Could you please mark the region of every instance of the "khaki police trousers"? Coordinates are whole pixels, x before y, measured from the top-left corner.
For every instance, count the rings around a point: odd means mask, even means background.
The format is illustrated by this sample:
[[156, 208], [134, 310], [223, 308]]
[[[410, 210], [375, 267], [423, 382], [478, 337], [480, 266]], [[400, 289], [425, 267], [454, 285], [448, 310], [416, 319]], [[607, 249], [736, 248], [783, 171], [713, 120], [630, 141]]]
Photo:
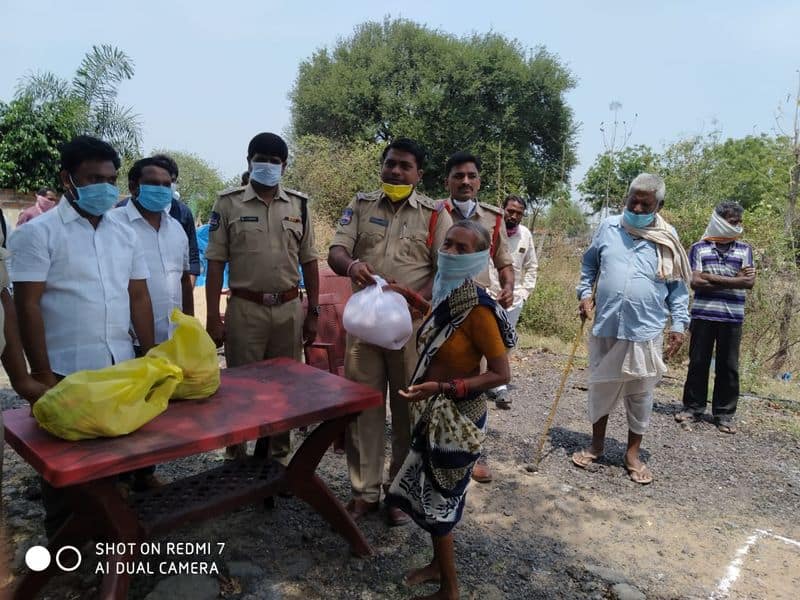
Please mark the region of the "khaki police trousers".
[[[302, 347], [302, 329], [303, 319], [301, 302], [298, 298], [276, 306], [264, 306], [232, 295], [227, 306], [225, 317], [225, 349], [226, 363], [228, 367], [236, 367], [272, 358], [285, 357], [300, 360]], [[291, 450], [291, 432], [273, 435], [270, 439], [270, 448], [272, 456], [278, 459], [286, 459]]]
[[[350, 380], [365, 384], [385, 394], [388, 386], [392, 423], [391, 433], [392, 453], [389, 471], [390, 482], [394, 477], [404, 462], [409, 449], [411, 429], [408, 400], [400, 396], [398, 391], [407, 389], [417, 361], [416, 340], [416, 331], [420, 323], [415, 323], [414, 333], [403, 349], [389, 350], [366, 343], [348, 334], [345, 367], [345, 376]], [[384, 401], [380, 406], [363, 411], [348, 428], [346, 450], [353, 497], [360, 498], [368, 502], [379, 502], [384, 468], [386, 406]]]

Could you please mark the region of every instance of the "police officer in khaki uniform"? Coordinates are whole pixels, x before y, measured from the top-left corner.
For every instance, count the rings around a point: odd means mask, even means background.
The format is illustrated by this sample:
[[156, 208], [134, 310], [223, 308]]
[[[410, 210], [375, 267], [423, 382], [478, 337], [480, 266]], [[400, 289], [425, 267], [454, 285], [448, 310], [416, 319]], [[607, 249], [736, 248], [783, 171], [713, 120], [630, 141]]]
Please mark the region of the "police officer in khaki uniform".
[[[307, 207], [307, 196], [281, 187], [279, 181], [286, 167], [288, 148], [283, 139], [273, 133], [260, 133], [249, 144], [247, 158], [250, 174], [249, 185], [222, 192], [214, 206], [209, 223], [209, 241], [206, 253], [208, 264], [206, 295], [208, 309], [206, 329], [219, 347], [224, 341], [227, 366], [234, 367], [270, 358], [287, 357], [300, 360], [303, 345], [314, 342], [317, 327], [319, 282], [314, 233]], [[218, 311], [225, 262], [230, 263], [229, 285], [231, 293], [223, 324]], [[289, 432], [271, 438], [271, 455], [285, 460], [290, 450], [290, 436]], [[308, 314], [303, 318], [298, 286], [299, 279], [298, 264], [301, 265], [308, 298]], [[266, 437], [256, 445], [256, 454], [266, 454]], [[227, 449], [230, 453], [242, 455], [244, 445]]]
[[[481, 160], [469, 152], [457, 152], [448, 159], [445, 167], [446, 177], [445, 184], [451, 196], [445, 201], [454, 222], [464, 219], [478, 221], [491, 235], [490, 259], [497, 271], [501, 290], [497, 295], [497, 302], [507, 310], [513, 303], [514, 283], [513, 261], [509, 249], [509, 243], [504, 220], [504, 211], [497, 207], [476, 201], [480, 186]], [[492, 481], [491, 471], [482, 457], [473, 469], [472, 479], [484, 483]], [[476, 283], [488, 290], [492, 286], [488, 262], [484, 271], [475, 278]]]
[[[430, 199], [413, 191], [422, 176], [424, 153], [415, 140], [397, 139], [387, 146], [382, 155], [381, 190], [360, 194], [345, 208], [329, 252], [328, 263], [337, 274], [350, 277], [354, 290], [375, 283], [372, 275], [377, 274], [430, 300], [438, 251], [452, 222], [448, 213]], [[367, 384], [385, 393], [388, 385], [392, 420], [392, 456], [389, 475], [392, 480], [408, 453], [411, 428], [408, 403], [398, 392], [407, 388], [417, 362], [416, 335], [400, 350], [388, 350], [366, 343], [348, 334], [345, 373], [348, 379]], [[378, 508], [383, 478], [386, 406], [382, 405], [363, 412], [349, 428], [347, 438], [347, 456], [353, 496], [347, 507], [354, 519]], [[409, 517], [393, 506], [387, 514], [391, 525], [401, 525], [409, 522]], [[415, 333], [421, 322], [422, 315], [413, 312]]]

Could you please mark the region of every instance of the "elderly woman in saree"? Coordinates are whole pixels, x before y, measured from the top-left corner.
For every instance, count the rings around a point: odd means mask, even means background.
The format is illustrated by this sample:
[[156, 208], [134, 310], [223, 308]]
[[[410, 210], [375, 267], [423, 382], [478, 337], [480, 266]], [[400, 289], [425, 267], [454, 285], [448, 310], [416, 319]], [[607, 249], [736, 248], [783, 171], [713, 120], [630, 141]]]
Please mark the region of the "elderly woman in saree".
[[[510, 369], [506, 352], [516, 344], [516, 336], [505, 311], [473, 280], [484, 268], [488, 260], [490, 241], [488, 231], [473, 221], [460, 221], [450, 228], [438, 253], [438, 267], [433, 289], [432, 312], [419, 331], [418, 338], [419, 360], [407, 391], [400, 393], [412, 403], [413, 430], [410, 451], [391, 485], [386, 503], [403, 509], [421, 527], [431, 534], [434, 553], [430, 564], [407, 573], [405, 581], [409, 586], [427, 582], [440, 582], [440, 590], [424, 598], [454, 599], [459, 595], [454, 556], [453, 528], [461, 518], [472, 470], [481, 453], [487, 422], [487, 391], [510, 380]], [[481, 357], [487, 358], [488, 371], [480, 373]]]

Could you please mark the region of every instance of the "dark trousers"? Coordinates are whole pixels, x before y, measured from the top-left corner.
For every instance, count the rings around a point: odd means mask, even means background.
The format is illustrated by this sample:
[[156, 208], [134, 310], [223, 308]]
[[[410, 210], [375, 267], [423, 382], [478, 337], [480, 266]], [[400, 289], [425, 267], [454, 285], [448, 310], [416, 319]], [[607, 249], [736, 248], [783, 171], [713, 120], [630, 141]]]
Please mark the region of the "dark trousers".
[[691, 333], [689, 354], [690, 360], [687, 377], [684, 388], [683, 401], [684, 409], [697, 413], [703, 413], [706, 409], [710, 362], [716, 344], [715, 369], [715, 379], [712, 400], [712, 414], [716, 417], [731, 416], [735, 414], [739, 395], [739, 353], [742, 331], [742, 324], [693, 319], [690, 326]]

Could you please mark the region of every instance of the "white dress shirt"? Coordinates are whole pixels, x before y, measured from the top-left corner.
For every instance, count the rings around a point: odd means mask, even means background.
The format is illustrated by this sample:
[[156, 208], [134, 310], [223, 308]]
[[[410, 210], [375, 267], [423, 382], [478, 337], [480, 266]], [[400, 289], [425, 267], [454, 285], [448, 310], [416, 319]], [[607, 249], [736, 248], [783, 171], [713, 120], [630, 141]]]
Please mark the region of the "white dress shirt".
[[80, 370], [103, 368], [135, 357], [129, 332], [130, 320], [129, 281], [146, 279], [149, 273], [134, 231], [120, 222], [103, 217], [95, 230], [87, 219], [79, 215], [63, 196], [58, 206], [14, 231], [9, 237], [10, 273], [12, 282], [45, 282], [46, 286], [40, 302], [51, 369], [56, 374], [67, 375]]
[[181, 280], [183, 273], [189, 271], [189, 250], [187, 236], [180, 223], [164, 211], [161, 216], [160, 228], [156, 230], [142, 215], [134, 204], [133, 200], [129, 200], [125, 206], [114, 209], [108, 213], [109, 217], [119, 221], [133, 228], [137, 235], [139, 247], [143, 250], [146, 264], [150, 274], [147, 283], [153, 310], [156, 344], [166, 341], [170, 337], [172, 329], [169, 317], [174, 307], [182, 311], [182, 293]]
[[[515, 277], [514, 294], [512, 306], [509, 310], [520, 309], [532, 292], [536, 284], [538, 268], [538, 263], [531, 232], [528, 228], [520, 224], [515, 235], [508, 237], [509, 243], [509, 249], [512, 259]], [[497, 270], [491, 264], [490, 271], [490, 277], [491, 283], [490, 292], [495, 298], [501, 289]]]

